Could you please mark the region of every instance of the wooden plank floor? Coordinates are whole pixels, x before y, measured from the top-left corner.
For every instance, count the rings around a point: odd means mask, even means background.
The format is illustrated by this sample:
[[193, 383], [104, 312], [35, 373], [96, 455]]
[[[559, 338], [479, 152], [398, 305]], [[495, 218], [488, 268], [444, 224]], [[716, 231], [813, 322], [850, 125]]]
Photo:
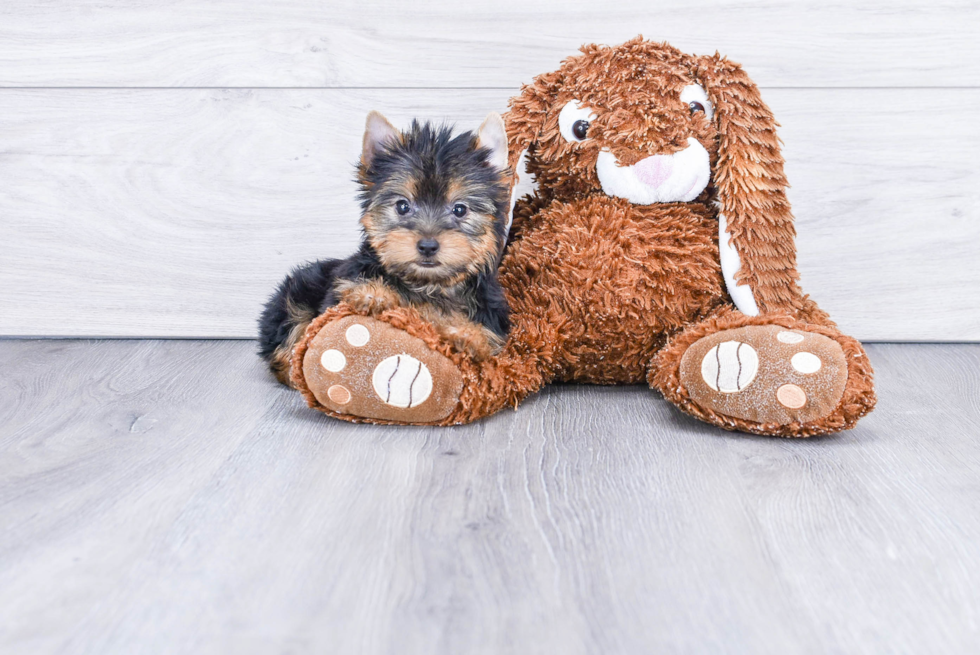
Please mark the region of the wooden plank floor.
[[976, 653], [980, 632], [980, 345], [870, 345], [879, 385], [880, 408], [854, 431], [832, 437], [792, 442], [725, 433], [683, 416], [647, 388], [551, 387], [525, 405], [474, 425], [448, 429], [354, 426], [308, 411], [298, 396], [272, 383], [244, 341], [4, 341], [0, 350], [0, 653], [448, 653]]

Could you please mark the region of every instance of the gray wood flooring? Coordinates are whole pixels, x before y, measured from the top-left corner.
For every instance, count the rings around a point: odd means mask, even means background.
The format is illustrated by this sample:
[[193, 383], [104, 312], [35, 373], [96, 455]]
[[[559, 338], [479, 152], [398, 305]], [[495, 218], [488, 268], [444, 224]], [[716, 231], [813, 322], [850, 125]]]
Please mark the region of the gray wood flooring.
[[871, 345], [880, 393], [879, 409], [851, 433], [791, 442], [726, 433], [686, 418], [646, 388], [551, 387], [521, 407], [468, 427], [437, 429], [349, 425], [309, 411], [298, 396], [270, 382], [253, 353], [254, 343], [241, 341], [0, 341], [0, 650], [5, 655], [56, 653], [549, 653], [977, 653], [980, 632], [980, 345]]

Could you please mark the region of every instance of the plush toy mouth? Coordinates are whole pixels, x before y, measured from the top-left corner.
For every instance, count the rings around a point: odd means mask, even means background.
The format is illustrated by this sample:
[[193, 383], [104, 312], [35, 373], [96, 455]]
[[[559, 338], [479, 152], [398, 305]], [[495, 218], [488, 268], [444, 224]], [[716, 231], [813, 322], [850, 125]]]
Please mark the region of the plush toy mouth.
[[710, 157], [702, 145], [694, 137], [689, 137], [687, 148], [671, 155], [655, 155], [644, 159], [631, 166], [621, 166], [614, 154], [605, 149], [599, 153], [596, 170], [604, 192], [611, 196], [624, 198], [635, 204], [648, 204], [668, 202], [689, 202], [697, 198], [707, 185], [710, 178]]

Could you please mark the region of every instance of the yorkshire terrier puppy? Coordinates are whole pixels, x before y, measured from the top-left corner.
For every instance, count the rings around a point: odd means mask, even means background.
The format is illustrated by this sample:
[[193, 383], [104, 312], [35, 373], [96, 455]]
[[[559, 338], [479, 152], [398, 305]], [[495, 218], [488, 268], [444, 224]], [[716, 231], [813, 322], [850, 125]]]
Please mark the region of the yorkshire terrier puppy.
[[288, 386], [293, 348], [314, 318], [336, 303], [345, 302], [361, 313], [376, 314], [398, 306], [412, 306], [455, 347], [480, 360], [500, 351], [509, 329], [508, 306], [495, 273], [506, 238], [505, 226], [508, 207], [507, 140], [503, 121], [497, 113], [490, 114], [476, 133], [453, 134], [451, 128], [413, 122], [407, 131], [399, 132], [377, 111], [368, 115], [357, 177], [360, 186], [363, 238], [358, 252], [346, 259], [321, 260], [299, 267], [286, 277], [266, 304], [260, 319], [260, 353], [279, 380]]

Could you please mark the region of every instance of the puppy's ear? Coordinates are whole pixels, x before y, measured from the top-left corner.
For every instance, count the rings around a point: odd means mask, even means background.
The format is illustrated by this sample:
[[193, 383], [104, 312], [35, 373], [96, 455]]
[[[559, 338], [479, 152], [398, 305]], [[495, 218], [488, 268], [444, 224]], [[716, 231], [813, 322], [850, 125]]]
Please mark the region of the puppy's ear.
[[380, 113], [372, 110], [367, 117], [362, 147], [361, 161], [366, 168], [370, 166], [376, 154], [388, 143], [393, 143], [401, 140], [401, 133]]
[[692, 57], [690, 65], [694, 76], [704, 88], [714, 109], [719, 136], [719, 151], [713, 175], [719, 211], [719, 245], [723, 274], [731, 296], [737, 307], [745, 314], [754, 315], [760, 312], [788, 312], [794, 314], [803, 306], [803, 296], [798, 284], [793, 216], [785, 191], [787, 184], [776, 130], [777, 124], [770, 110], [762, 100], [759, 90], [740, 66], [716, 54], [709, 57]]
[[502, 118], [498, 113], [494, 112], [489, 114], [478, 130], [477, 141], [477, 147], [487, 148], [490, 152], [488, 162], [497, 169], [504, 170], [508, 165], [508, 147], [506, 129]]

